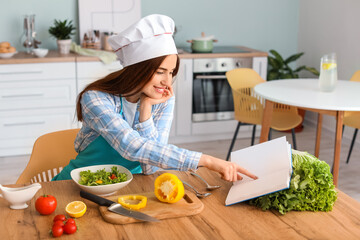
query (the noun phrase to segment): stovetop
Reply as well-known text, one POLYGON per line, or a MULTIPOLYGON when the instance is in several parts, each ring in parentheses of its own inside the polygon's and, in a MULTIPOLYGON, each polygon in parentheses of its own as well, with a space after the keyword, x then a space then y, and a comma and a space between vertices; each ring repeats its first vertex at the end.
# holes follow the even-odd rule
MULTIPOLYGON (((203 54, 220 53, 248 53, 251 51, 244 50, 236 47, 228 46, 214 46, 213 51, 208 53, 200 53, 203 54)), ((188 53, 199 53, 197 52, 192 52, 191 47, 181 47, 181 49, 182 49, 188 53)))

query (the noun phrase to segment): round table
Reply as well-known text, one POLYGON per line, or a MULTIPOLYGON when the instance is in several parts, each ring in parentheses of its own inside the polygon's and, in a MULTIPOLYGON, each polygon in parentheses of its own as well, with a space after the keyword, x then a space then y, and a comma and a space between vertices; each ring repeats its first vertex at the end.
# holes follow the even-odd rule
POLYGON ((334 91, 330 92, 320 92, 318 84, 318 79, 287 79, 285 80, 278 80, 270 81, 257 85, 254 89, 257 94, 266 100, 265 105, 261 131, 260 142, 266 141, 268 137, 273 107, 273 102, 294 106, 319 113, 318 120, 316 143, 315 150, 315 155, 317 158, 319 154, 322 119, 323 114, 331 115, 336 117, 336 123, 335 144, 333 169, 334 183, 337 187, 338 182, 339 164, 341 144, 343 119, 344 111, 360 111, 360 83, 352 81, 339 80, 334 91))

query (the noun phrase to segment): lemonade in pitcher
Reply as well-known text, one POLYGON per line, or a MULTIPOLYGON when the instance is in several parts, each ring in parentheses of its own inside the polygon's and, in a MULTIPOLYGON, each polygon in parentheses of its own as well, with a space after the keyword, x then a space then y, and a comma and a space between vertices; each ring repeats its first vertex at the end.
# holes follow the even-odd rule
POLYGON ((333 53, 332 54, 328 54, 323 56, 321 59, 320 73, 319 82, 319 86, 320 90, 325 92, 329 92, 334 90, 337 82, 337 68, 336 55, 337 54, 333 53))

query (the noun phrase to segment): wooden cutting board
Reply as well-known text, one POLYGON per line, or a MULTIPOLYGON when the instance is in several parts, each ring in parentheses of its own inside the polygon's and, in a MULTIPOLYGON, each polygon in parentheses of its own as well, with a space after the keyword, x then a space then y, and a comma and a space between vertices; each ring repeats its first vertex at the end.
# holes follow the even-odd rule
MULTIPOLYGON (((136 195, 142 195, 147 197, 147 204, 145 208, 139 210, 139 211, 149 215, 158 219, 174 218, 194 215, 199 213, 203 210, 204 206, 202 202, 198 199, 194 193, 185 190, 185 194, 183 198, 177 202, 172 204, 160 202, 156 197, 153 192, 140 193, 136 195)), ((102 216, 105 221, 114 224, 125 224, 139 222, 143 222, 140 220, 118 214, 111 212, 105 206, 100 206, 99 208, 102 216)), ((117 203, 117 200, 121 195, 116 196, 112 196, 107 198, 117 203)))

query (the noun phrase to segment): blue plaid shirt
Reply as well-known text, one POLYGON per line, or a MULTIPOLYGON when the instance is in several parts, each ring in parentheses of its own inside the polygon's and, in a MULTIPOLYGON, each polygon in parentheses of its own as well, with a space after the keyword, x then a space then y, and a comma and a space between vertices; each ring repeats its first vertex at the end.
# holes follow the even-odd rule
POLYGON ((139 161, 144 174, 152 174, 160 168, 165 169, 172 169, 185 171, 191 169, 196 171, 201 153, 179 148, 168 143, 168 139, 172 121, 175 101, 175 97, 170 98, 167 102, 152 106, 152 116, 146 122, 139 123, 139 110, 136 111, 133 126, 129 126, 123 113, 120 113, 121 109, 121 97, 98 91, 87 91, 82 96, 81 102, 83 119, 82 126, 75 140, 75 150, 79 152, 83 151, 86 147, 100 135, 124 158, 133 161, 139 161))

